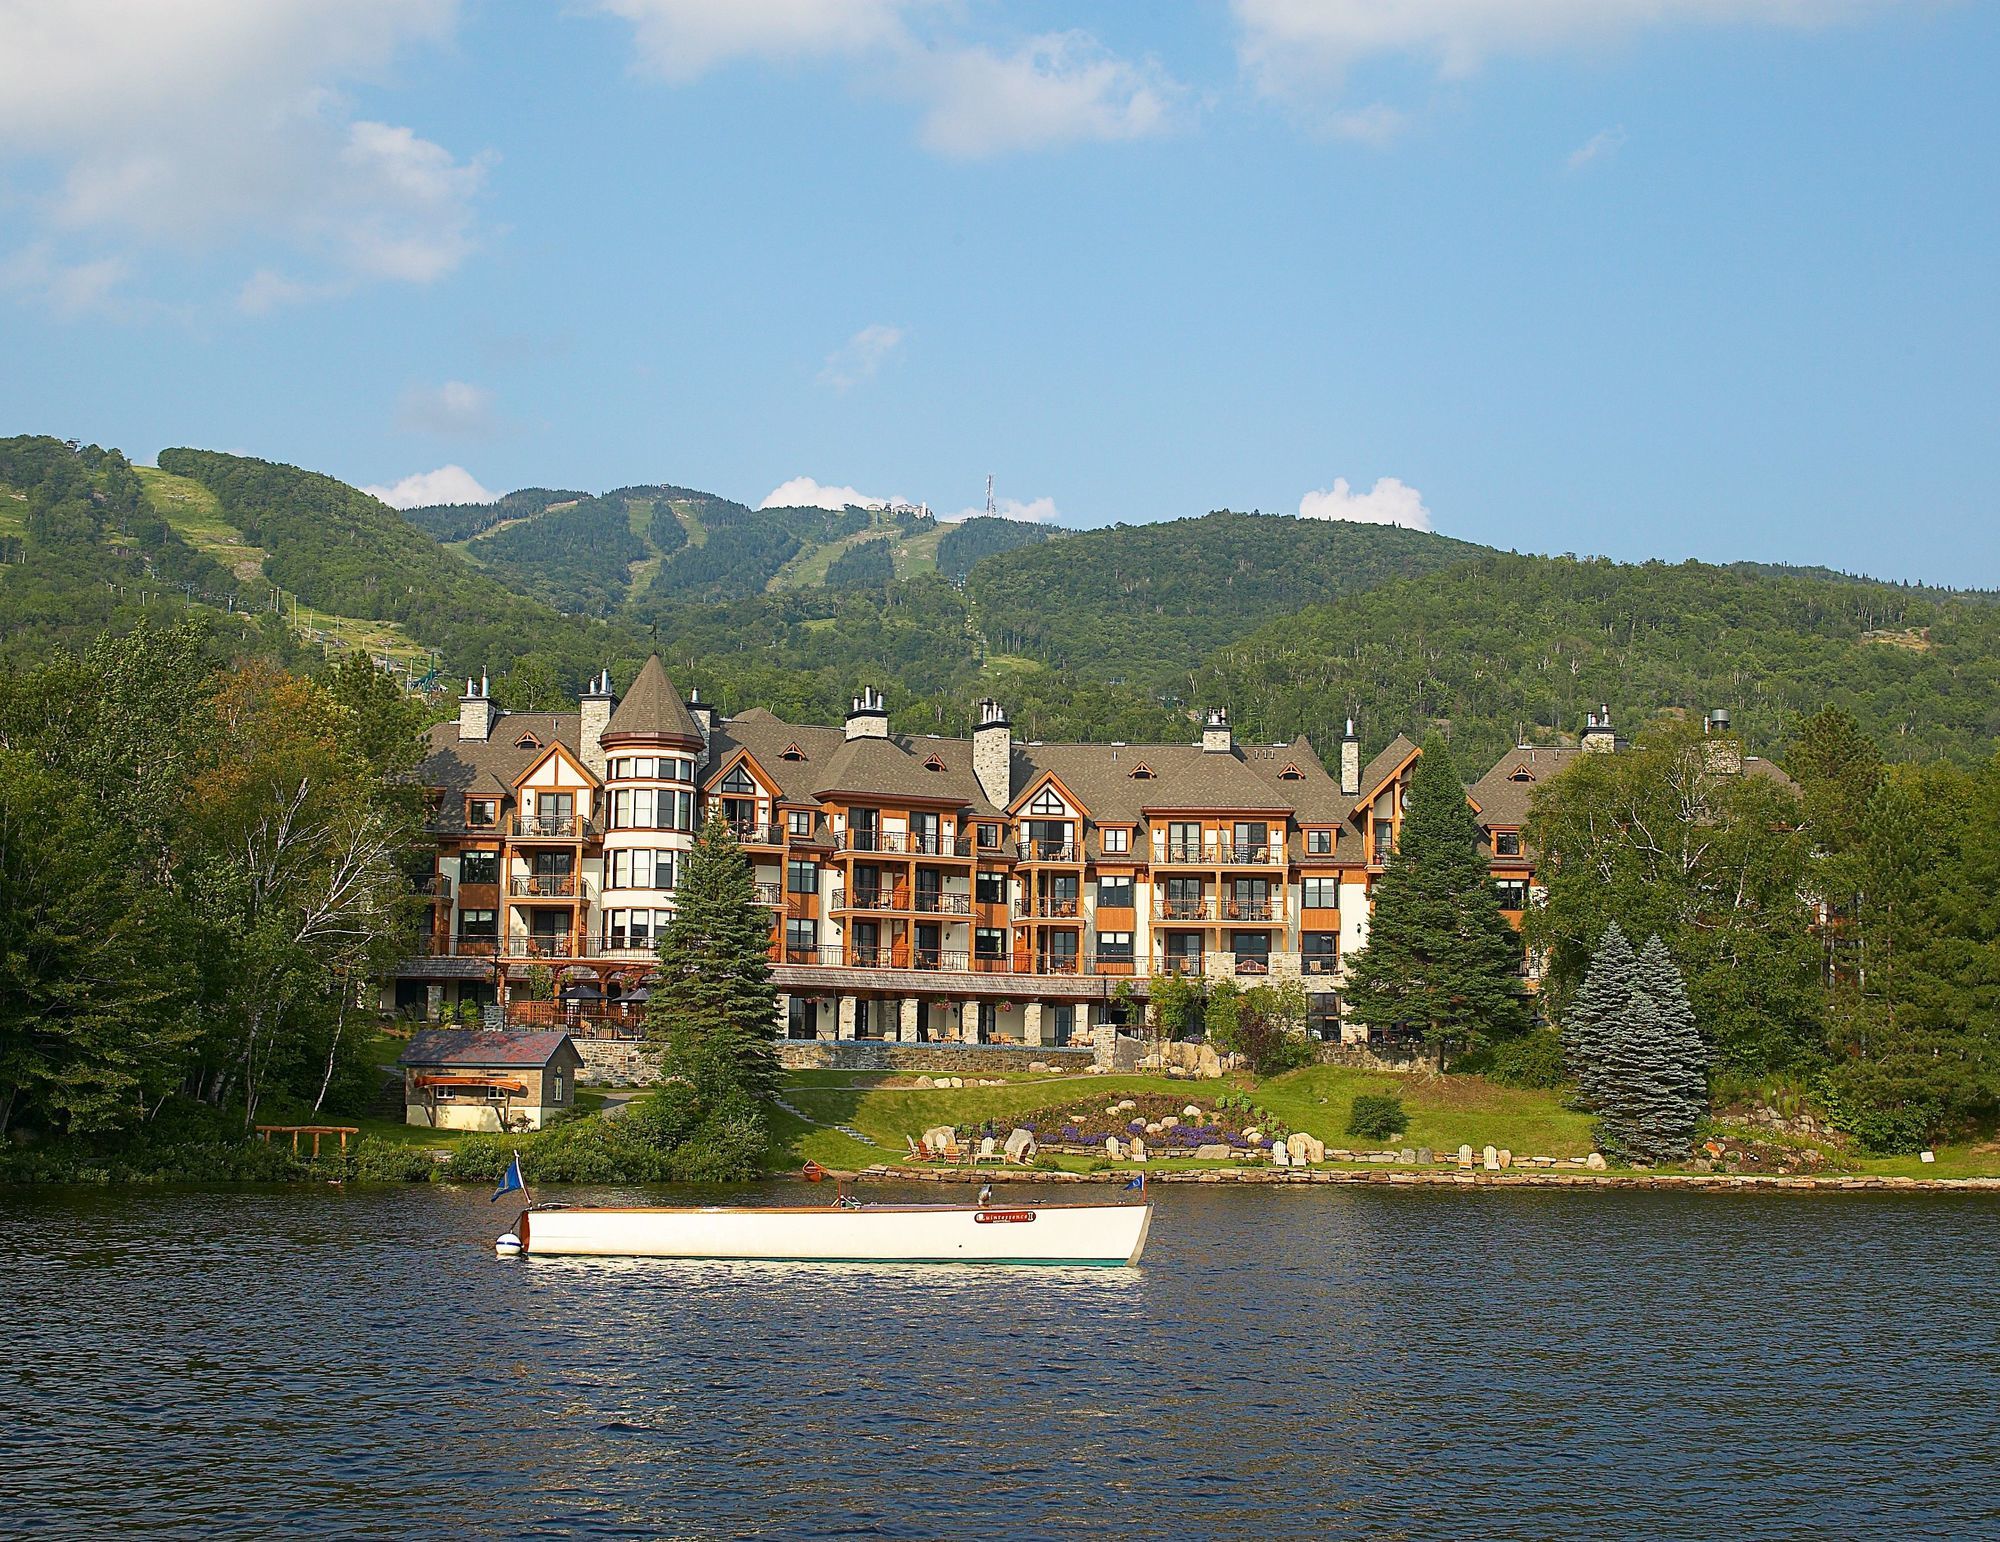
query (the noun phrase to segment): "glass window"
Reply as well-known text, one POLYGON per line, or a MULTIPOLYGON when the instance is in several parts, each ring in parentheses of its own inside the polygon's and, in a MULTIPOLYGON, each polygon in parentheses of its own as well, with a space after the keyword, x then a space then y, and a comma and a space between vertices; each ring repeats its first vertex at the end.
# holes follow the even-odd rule
POLYGON ((1340 1038, 1339 1028, 1341 1011, 1339 994, 1332 992, 1314 992, 1308 998, 1307 1031, 1311 1037, 1324 1041, 1336 1041, 1340 1038))
POLYGON ((492 827, 497 823, 498 811, 498 800, 486 798, 467 799, 466 812, 467 825, 475 827, 492 827))
POLYGON ((794 894, 812 895, 818 893, 818 865, 812 861, 790 860, 787 864, 787 892, 794 894))
POLYGON ((1393 849, 1393 826, 1390 820, 1375 820, 1374 825, 1374 860, 1378 862, 1386 861, 1393 849))
POLYGON ((720 784, 721 790, 728 793, 754 795, 757 790, 756 785, 740 764, 731 769, 720 784))
POLYGON ((1504 879, 1496 881, 1495 885, 1501 908, 1509 910, 1526 910, 1528 902, 1528 882, 1524 879, 1504 879))
POLYGON ((1098 878, 1096 886, 1096 903, 1100 908, 1117 907, 1129 907, 1133 905, 1133 878, 1129 875, 1106 875, 1098 878))
POLYGON ((1103 850, 1107 853, 1127 853, 1130 848, 1130 831, 1120 828, 1103 830, 1103 850))
POLYGON ((983 823, 978 826, 978 843, 981 848, 989 850, 998 849, 1001 843, 1000 828, 999 824, 983 823))
POLYGON ((810 958, 817 946, 817 924, 813 919, 801 919, 787 920, 785 945, 788 953, 810 958))
POLYGON ((976 958, 994 960, 1003 959, 1006 955, 1007 932, 999 929, 977 929, 974 936, 976 958))
POLYGON ((1329 854, 1333 848, 1333 831, 1324 829, 1307 830, 1305 837, 1305 849, 1310 854, 1329 854))
POLYGON ((1307 908, 1333 909, 1338 907, 1338 879, 1330 876, 1309 876, 1303 879, 1303 905, 1307 908))
POLYGON ((797 838, 811 838, 814 817, 810 811, 794 810, 787 813, 787 826, 790 836, 797 838))
POLYGON ((1005 873, 986 871, 977 873, 975 880, 975 896, 977 903, 984 905, 1005 904, 1007 896, 1007 879, 1005 873))
POLYGON ((469 851, 462 854, 460 861, 460 884, 465 885, 484 885, 498 883, 498 853, 490 851, 469 851))
POLYGON ((549 1082, 550 1102, 559 1104, 564 1101, 564 1078, 561 1070, 550 1071, 549 1082))
POLYGON ((1066 807, 1059 796, 1049 787, 1044 787, 1031 802, 1030 807, 1032 813, 1043 815, 1061 815, 1067 812, 1066 807))
POLYGON ((1202 826, 1197 822, 1185 822, 1177 821, 1168 823, 1168 852, 1167 857, 1169 861, 1186 861, 1199 860, 1202 846, 1202 826))
POLYGON ((1301 938, 1302 968, 1307 975, 1321 975, 1334 973, 1338 962, 1338 934, 1331 932, 1305 932, 1301 938))
POLYGON ((1109 962, 1130 962, 1133 957, 1133 934, 1129 932, 1100 932, 1097 937, 1098 957, 1109 962))
POLYGON ((1494 850, 1496 855, 1505 856, 1519 856, 1522 850, 1520 833, 1516 831, 1499 831, 1494 834, 1494 850))
POLYGON ((465 937, 479 939, 491 939, 497 937, 497 912, 491 909, 463 910, 460 916, 460 934, 465 937))
POLYGON ((677 865, 679 853, 671 850, 659 850, 652 853, 654 871, 652 887, 661 890, 671 890, 677 887, 677 865))

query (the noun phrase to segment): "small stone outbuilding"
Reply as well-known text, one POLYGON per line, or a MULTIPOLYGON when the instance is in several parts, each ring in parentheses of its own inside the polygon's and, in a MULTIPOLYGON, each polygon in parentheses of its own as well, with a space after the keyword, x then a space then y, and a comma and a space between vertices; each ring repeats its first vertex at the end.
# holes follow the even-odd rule
POLYGON ((575 1108, 577 1080, 584 1059, 566 1032, 557 1029, 527 1032, 436 1029, 416 1032, 398 1060, 404 1071, 406 1124, 433 1128, 497 1132, 539 1129, 552 1116, 575 1108))

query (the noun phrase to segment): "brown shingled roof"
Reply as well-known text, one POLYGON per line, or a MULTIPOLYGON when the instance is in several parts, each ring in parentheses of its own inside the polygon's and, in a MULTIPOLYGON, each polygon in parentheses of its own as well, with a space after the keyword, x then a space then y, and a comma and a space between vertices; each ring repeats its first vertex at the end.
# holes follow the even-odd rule
POLYGON ((1478 820, 1484 828, 1518 828, 1526 822, 1529 800, 1533 787, 1558 773, 1584 752, 1577 746, 1520 746, 1505 753, 1479 780, 1467 787, 1469 797, 1479 806, 1478 820), (1529 780, 1513 780, 1517 772, 1525 772, 1529 780))
POLYGON ((468 1029, 433 1029, 416 1032, 398 1059, 399 1064, 480 1068, 509 1066, 539 1067, 546 1066, 570 1035, 560 1029, 525 1032, 490 1032, 468 1029))
POLYGON ((699 746, 703 741, 701 731, 669 677, 657 653, 649 657, 627 692, 615 708, 603 733, 606 740, 621 735, 674 738, 699 746))
POLYGON ((445 832, 463 831, 463 799, 467 796, 510 796, 515 781, 540 757, 551 742, 561 742, 575 754, 581 738, 578 713, 497 713, 491 737, 487 741, 461 740, 455 718, 430 726, 426 735, 428 750, 415 773, 421 785, 442 790, 446 797, 432 825, 445 832), (531 728, 543 748, 521 750, 515 743, 524 728, 531 728))

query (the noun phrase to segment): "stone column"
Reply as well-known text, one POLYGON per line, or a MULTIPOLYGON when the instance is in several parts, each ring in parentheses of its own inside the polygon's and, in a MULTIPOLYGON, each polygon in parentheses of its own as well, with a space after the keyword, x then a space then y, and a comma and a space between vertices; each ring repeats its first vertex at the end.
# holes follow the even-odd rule
POLYGON ((1113 1024, 1103 1023, 1091 1030, 1091 1041, 1093 1046, 1095 1064, 1109 1071, 1116 1069, 1116 1028, 1113 1024))
POLYGON ((960 1039, 966 1043, 976 1043, 978 1039, 978 1025, 979 1003, 975 1000, 969 1000, 962 1004, 960 1016, 960 1039))
MULTIPOLYGON (((1091 1010, 1089 1003, 1080 1002, 1075 1005, 1072 1027, 1072 1043, 1089 1042, 1092 1031, 1090 1018, 1091 1010)), ((1107 1024, 1099 1026, 1112 1026, 1107 1024)))
POLYGON ((906 997, 901 1000, 899 1010, 899 1036, 902 1042, 913 1043, 918 1040, 918 1028, 921 1005, 919 999, 906 997))
POLYGON ((838 1000, 837 1013, 838 1011, 836 1037, 841 1040, 850 1041, 856 1038, 856 998, 849 996, 841 996, 838 1000))
POLYGON ((1044 1002, 1032 1001, 1024 1005, 1024 1023, 1023 1040, 1025 1045, 1040 1046, 1044 1043, 1043 1033, 1044 1002))
POLYGON ((435 1023, 441 1015, 444 1004, 444 987, 441 983, 433 982, 427 985, 426 1000, 427 1019, 435 1023))
POLYGON ((788 993, 779 992, 776 998, 776 1011, 772 1037, 781 1041, 788 1037, 789 1032, 790 1004, 791 999, 788 993))

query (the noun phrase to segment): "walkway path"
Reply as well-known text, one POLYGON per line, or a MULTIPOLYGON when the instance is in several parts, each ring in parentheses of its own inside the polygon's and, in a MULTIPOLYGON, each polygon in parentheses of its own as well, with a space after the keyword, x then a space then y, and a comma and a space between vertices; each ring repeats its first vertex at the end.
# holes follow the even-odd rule
POLYGON ((821 1128, 831 1128, 858 1142, 879 1150, 889 1149, 852 1125, 837 1122, 831 1123, 812 1118, 783 1096, 774 1094, 772 1101, 779 1107, 808 1125, 821 1128))

